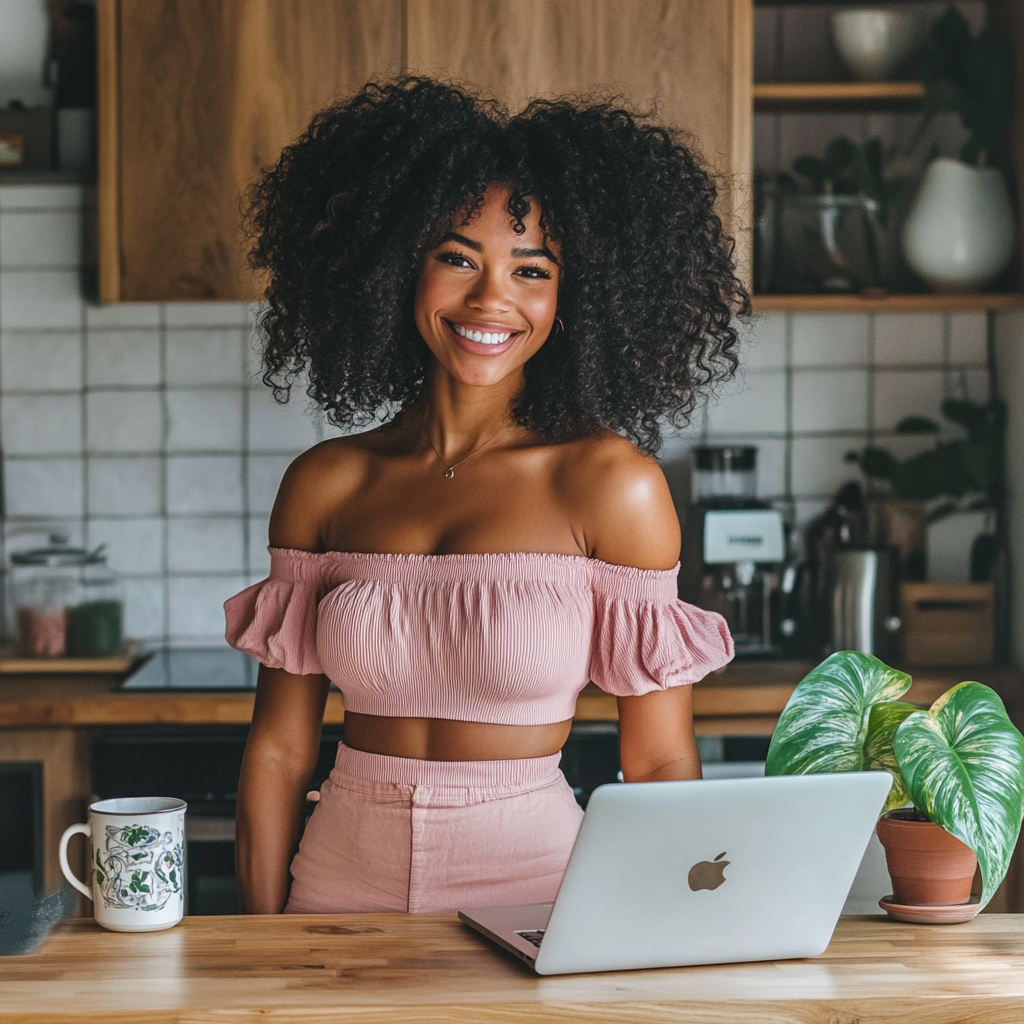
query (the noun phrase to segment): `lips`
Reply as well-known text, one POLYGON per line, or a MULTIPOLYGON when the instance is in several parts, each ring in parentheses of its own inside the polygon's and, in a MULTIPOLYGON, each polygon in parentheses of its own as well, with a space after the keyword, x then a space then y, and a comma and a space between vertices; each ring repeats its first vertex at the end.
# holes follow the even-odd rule
POLYGON ((488 322, 462 321, 457 322, 442 318, 456 344, 465 351, 478 355, 496 355, 507 351, 524 332, 515 330, 506 325, 488 322))

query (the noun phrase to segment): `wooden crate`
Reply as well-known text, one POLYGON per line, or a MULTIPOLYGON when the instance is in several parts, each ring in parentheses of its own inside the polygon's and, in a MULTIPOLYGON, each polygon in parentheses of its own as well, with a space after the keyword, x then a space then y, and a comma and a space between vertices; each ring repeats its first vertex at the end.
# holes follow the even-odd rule
POLYGON ((903 660, 910 665, 932 666, 981 665, 991 663, 994 656, 994 589, 992 583, 903 583, 900 588, 902 628, 903 660))

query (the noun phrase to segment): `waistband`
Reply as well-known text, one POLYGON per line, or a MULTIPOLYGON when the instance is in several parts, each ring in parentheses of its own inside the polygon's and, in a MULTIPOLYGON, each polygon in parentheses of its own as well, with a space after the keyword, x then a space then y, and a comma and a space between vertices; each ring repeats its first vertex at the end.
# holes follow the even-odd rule
POLYGON ((561 754, 557 753, 543 757, 489 761, 434 761, 375 754, 350 748, 339 742, 335 767, 340 772, 373 782, 417 786, 486 787, 509 785, 526 785, 543 782, 558 774, 561 754))

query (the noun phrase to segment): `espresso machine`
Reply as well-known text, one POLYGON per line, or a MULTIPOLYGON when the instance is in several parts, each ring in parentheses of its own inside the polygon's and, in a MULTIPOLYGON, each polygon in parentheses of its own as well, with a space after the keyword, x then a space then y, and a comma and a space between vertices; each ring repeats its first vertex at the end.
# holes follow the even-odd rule
POLYGON ((729 627, 738 656, 781 656, 786 638, 795 631, 795 622, 788 613, 795 584, 794 571, 786 565, 785 525, 782 514, 756 498, 756 448, 751 446, 721 447, 702 446, 693 450, 692 503, 682 512, 683 540, 678 593, 683 600, 723 615, 729 627))

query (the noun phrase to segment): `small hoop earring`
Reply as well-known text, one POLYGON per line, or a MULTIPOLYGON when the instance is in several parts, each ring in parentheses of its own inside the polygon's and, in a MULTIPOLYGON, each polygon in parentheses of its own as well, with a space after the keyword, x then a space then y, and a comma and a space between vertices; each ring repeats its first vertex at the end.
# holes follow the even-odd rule
POLYGON ((555 321, 558 325, 561 333, 564 333, 565 330, 563 321, 559 317, 555 317, 555 321))

